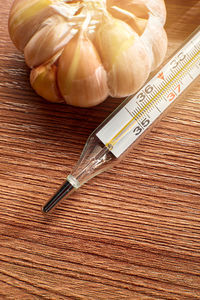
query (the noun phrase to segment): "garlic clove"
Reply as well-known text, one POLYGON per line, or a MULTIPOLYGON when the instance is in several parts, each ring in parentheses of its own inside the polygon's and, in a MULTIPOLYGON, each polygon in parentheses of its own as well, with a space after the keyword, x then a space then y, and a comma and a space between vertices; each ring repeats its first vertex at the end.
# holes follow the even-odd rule
POLYGON ((164 25, 166 21, 166 9, 164 0, 141 0, 148 8, 151 13, 159 19, 162 25, 164 25))
POLYGON ((31 70, 30 77, 30 81, 31 85, 33 88, 37 93, 39 95, 45 99, 52 102, 63 102, 62 96, 60 94, 59 90, 57 86, 57 66, 55 62, 60 53, 59 53, 50 61, 46 64, 45 65, 41 65, 38 67, 31 70))
POLYGON ((40 26, 41 22, 47 18, 55 13, 53 9, 49 6, 53 3, 53 0, 18 0, 14 2, 14 3, 11 9, 9 19, 9 32, 12 40, 18 49, 22 51, 29 40, 32 36, 37 30, 40 26))
POLYGON ((122 52, 117 61, 113 64, 112 68, 108 73, 108 84, 110 91, 110 95, 114 97, 124 97, 132 94, 136 92, 140 89, 147 79, 150 73, 151 67, 151 62, 142 43, 138 39, 127 51, 122 52))
POLYGON ((123 20, 123 19, 140 35, 143 42, 146 48, 148 54, 152 61, 151 66, 151 70, 156 69, 162 62, 166 54, 167 48, 167 36, 162 24, 165 22, 166 15, 166 11, 165 6, 163 0, 129 0, 125 1, 119 0, 108 0, 108 4, 111 5, 109 9, 112 14, 113 15, 123 20), (137 16, 142 16, 141 10, 145 12, 142 18, 137 16), (134 18, 134 11, 136 15, 134 18), (144 5, 146 7, 144 10, 144 5))
POLYGON ((115 14, 114 16, 117 17, 119 16, 120 19, 120 14, 117 16, 117 12, 115 11, 114 13, 113 9, 113 6, 123 9, 129 12, 134 14, 135 16, 139 18, 146 19, 148 18, 148 8, 142 0, 125 0, 127 1, 121 0, 107 0, 107 5, 108 11, 115 14))
POLYGON ((140 35, 143 33, 146 27, 147 23, 147 19, 136 17, 136 15, 128 11, 117 6, 112 6, 110 9, 110 11, 114 17, 121 20, 125 22, 135 31, 140 35))
POLYGON ((69 4, 65 3, 65 0, 15 0, 12 7, 10 12, 8 25, 9 29, 9 33, 12 40, 15 45, 19 50, 23 51, 24 48, 33 35, 37 32, 43 22, 48 18, 54 15, 64 15, 65 19, 72 17, 78 10, 80 6, 79 4, 69 4))
POLYGON ((97 29, 96 35, 95 44, 100 54, 100 56, 106 70, 109 71, 116 60, 123 50, 125 51, 134 43, 135 37, 133 30, 126 23, 110 17, 104 19, 97 29))
POLYGON ((41 29, 37 31, 27 44, 24 50, 24 54, 27 65, 31 68, 39 65, 44 63, 52 57, 71 40, 73 36, 77 33, 77 29, 72 27, 68 24, 64 18, 58 15, 56 15, 49 18, 42 23, 41 29))
POLYGON ((107 75, 101 63, 100 59, 96 50, 92 43, 85 34, 81 34, 74 37, 65 47, 59 60, 58 73, 58 84, 62 95, 66 102, 67 103, 76 106, 84 107, 88 107, 96 105, 105 100, 108 95, 107 79, 107 75))
POLYGON ((155 70, 163 61, 166 54, 167 50, 168 41, 166 33, 163 27, 158 18, 150 14, 150 16, 145 30, 142 36, 141 35, 141 39, 145 46, 149 54, 149 58, 151 56, 152 60, 151 71, 155 70))
POLYGON ((138 17, 144 19, 148 19, 148 15, 150 11, 154 16, 157 16, 160 20, 162 25, 164 25, 166 20, 166 10, 164 0, 125 0, 127 1, 121 0, 107 0, 107 5, 108 9, 112 14, 112 6, 116 6, 123 9, 128 11, 134 14, 138 17))
POLYGON ((102 61, 108 75, 109 94, 114 97, 123 97, 133 93, 142 86, 150 73, 151 61, 144 45, 140 40, 138 34, 131 29, 131 27, 122 21, 110 18, 104 21, 98 28, 95 42, 99 51, 102 61))

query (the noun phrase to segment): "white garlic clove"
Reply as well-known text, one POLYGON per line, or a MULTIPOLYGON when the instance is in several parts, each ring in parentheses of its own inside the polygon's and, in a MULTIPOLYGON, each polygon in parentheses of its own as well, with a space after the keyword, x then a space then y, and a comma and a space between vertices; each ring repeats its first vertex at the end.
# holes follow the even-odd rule
POLYGON ((57 81, 56 77, 57 69, 56 65, 52 64, 54 65, 42 65, 36 68, 32 69, 32 70, 30 74, 30 81, 31 85, 38 95, 51 102, 63 102, 63 100, 61 96, 57 87, 57 81))
POLYGON ((29 1, 25 0, 15 0, 11 9, 9 17, 9 23, 8 25, 9 29, 9 33, 13 42, 18 49, 22 51, 28 42, 31 38, 37 31, 40 27, 43 22, 48 18, 54 15, 61 15, 65 12, 65 18, 69 18, 74 15, 79 8, 79 4, 70 5, 72 4, 66 4, 64 0, 33 0, 29 1), (65 5, 65 10, 61 10, 65 5))
POLYGON ((40 26, 42 21, 43 21, 48 17, 55 13, 53 9, 49 6, 54 2, 51 0, 32 0, 31 2, 26 0, 18 0, 14 2, 11 10, 9 18, 9 32, 12 39, 18 49, 22 51, 27 43, 40 26))
POLYGON ((63 17, 56 15, 49 18, 42 23, 41 29, 37 31, 27 44, 24 50, 24 54, 27 65, 31 68, 39 65, 44 63, 52 57, 71 40, 76 33, 77 33, 78 29, 71 27, 66 21, 63 17))
POLYGON ((112 67, 114 63, 122 51, 126 51, 134 42, 135 38, 135 35, 132 29, 124 22, 120 20, 116 19, 112 17, 105 17, 102 22, 99 26, 96 32, 95 44, 97 48, 106 71, 109 71, 112 67))
POLYGON ((141 39, 143 42, 148 52, 149 57, 153 58, 152 59, 151 71, 155 70, 163 61, 166 54, 167 50, 168 41, 166 33, 158 18, 150 14, 150 16, 145 30, 141 37, 141 39))
POLYGON ((54 56, 45 64, 32 69, 30 75, 30 81, 31 85, 38 95, 51 102, 63 102, 63 99, 59 91, 57 83, 57 62, 62 52, 63 51, 60 51, 54 56))
POLYGON ((143 33, 146 27, 147 23, 147 19, 138 17, 134 14, 133 13, 121 8, 117 6, 112 6, 110 9, 111 14, 116 18, 121 20, 125 22, 135 31, 140 35, 143 33))
POLYGON ((151 13, 159 19, 162 25, 164 25, 166 21, 166 9, 165 5, 164 0, 141 0, 148 8, 151 13))
POLYGON ((109 18, 100 25, 97 31, 95 42, 99 51, 102 61, 108 75, 109 94, 114 97, 121 97, 129 95, 135 92, 139 88, 140 88, 149 75, 151 66, 151 61, 148 56, 148 54, 144 45, 140 40, 138 34, 133 31, 125 22, 116 19, 109 18))
POLYGON ((162 25, 164 25, 166 20, 166 10, 164 0, 114 0, 107 0, 107 6, 109 11, 112 11, 112 6, 116 6, 120 8, 124 9, 134 14, 138 17, 140 18, 147 19, 148 17, 149 12, 156 16, 160 19, 162 25))
POLYGON ((101 63, 100 59, 96 50, 91 41, 87 38, 85 34, 81 34, 74 37, 65 47, 59 60, 58 73, 58 84, 62 95, 66 102, 67 103, 76 106, 84 107, 88 107, 96 105, 103 101, 108 95, 107 79, 107 75, 101 63))
POLYGON ((143 19, 148 18, 148 9, 145 3, 144 4, 142 0, 107 0, 107 5, 108 11, 115 14, 114 16, 117 17, 121 18, 119 13, 118 16, 116 10, 114 13, 113 9, 113 6, 123 9, 129 12, 134 14, 136 17, 143 18, 143 19))
POLYGON ((111 70, 108 73, 108 84, 111 96, 116 97, 124 97, 132 94, 139 90, 148 78, 151 68, 151 61, 148 56, 146 50, 138 38, 134 44, 121 54, 113 65, 111 70))
POLYGON ((156 69, 162 62, 166 54, 167 48, 167 37, 164 29, 162 23, 165 23, 166 13, 165 6, 163 0, 129 0, 125 1, 119 0, 108 0, 109 5, 111 5, 110 10, 111 13, 121 19, 123 19, 140 35, 143 42, 147 50, 148 55, 152 62, 151 65, 151 70, 156 69), (133 11, 137 15, 142 15, 142 10, 144 13, 144 19, 137 17, 135 19, 133 11), (113 5, 116 3, 116 6, 113 5), (146 9, 143 8, 146 6, 146 9))

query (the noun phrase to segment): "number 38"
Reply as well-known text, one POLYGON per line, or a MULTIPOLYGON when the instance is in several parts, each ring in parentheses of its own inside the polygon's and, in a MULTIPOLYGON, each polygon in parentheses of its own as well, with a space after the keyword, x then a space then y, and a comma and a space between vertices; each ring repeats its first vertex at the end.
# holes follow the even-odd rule
POLYGON ((182 52, 180 53, 179 53, 177 57, 173 60, 170 62, 172 63, 170 63, 173 69, 177 67, 180 63, 182 61, 186 58, 186 55, 182 52))

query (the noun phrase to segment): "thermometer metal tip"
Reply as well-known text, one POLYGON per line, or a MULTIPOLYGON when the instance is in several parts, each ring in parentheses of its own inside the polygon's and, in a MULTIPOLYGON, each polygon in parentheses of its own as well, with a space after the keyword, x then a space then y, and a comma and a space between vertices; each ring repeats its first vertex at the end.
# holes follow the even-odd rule
POLYGON ((44 206, 42 209, 43 212, 46 213, 50 212, 63 198, 64 197, 71 192, 74 188, 72 184, 67 180, 66 180, 60 188, 54 195, 44 206))

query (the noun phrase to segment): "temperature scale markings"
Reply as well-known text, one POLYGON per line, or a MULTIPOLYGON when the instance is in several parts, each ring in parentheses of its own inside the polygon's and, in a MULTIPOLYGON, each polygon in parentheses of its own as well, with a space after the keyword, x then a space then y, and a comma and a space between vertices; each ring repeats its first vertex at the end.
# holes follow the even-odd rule
POLYGON ((105 145, 110 148, 111 146, 113 147, 135 124, 140 119, 145 115, 146 109, 149 111, 161 98, 162 97, 174 86, 176 82, 181 80, 180 79, 184 77, 188 70, 189 69, 194 66, 194 65, 198 60, 197 56, 200 54, 200 50, 199 49, 197 53, 196 53, 185 63, 183 67, 181 66, 180 71, 179 69, 177 73, 172 72, 172 77, 170 74, 169 79, 170 79, 167 83, 166 82, 162 88, 161 84, 161 89, 151 98, 150 99, 142 108, 138 110, 138 108, 137 108, 135 116, 105 145), (164 92, 164 95, 161 94, 164 92))

